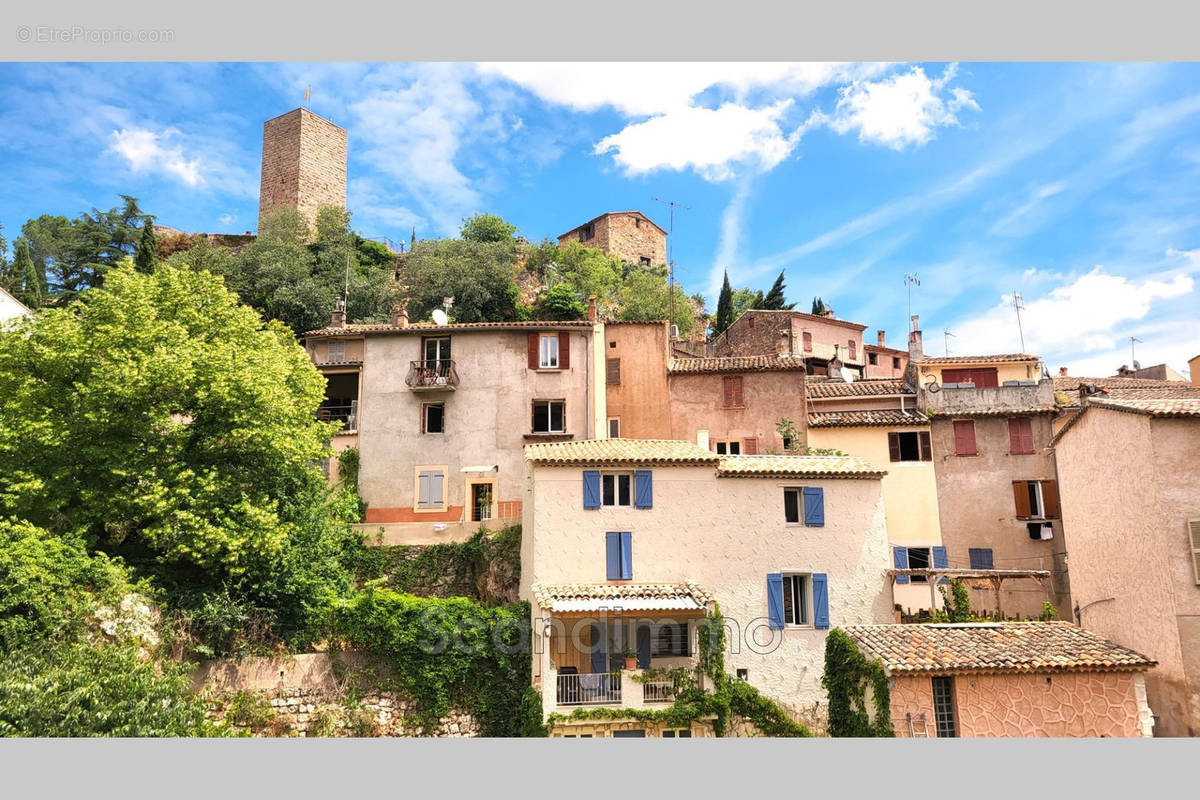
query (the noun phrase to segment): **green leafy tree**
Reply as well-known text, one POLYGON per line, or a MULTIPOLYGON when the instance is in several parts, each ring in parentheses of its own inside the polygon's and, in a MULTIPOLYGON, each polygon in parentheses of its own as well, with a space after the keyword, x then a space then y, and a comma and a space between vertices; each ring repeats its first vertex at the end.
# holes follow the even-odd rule
POLYGON ((619 288, 624 270, 621 261, 599 249, 585 247, 576 241, 559 249, 557 267, 548 274, 548 280, 562 280, 569 284, 581 298, 586 298, 594 294, 606 307, 614 299, 619 288))
POLYGON ((718 301, 713 328, 713 337, 719 336, 734 322, 733 311, 733 293, 726 270, 724 274, 724 278, 718 301))
POLYGON ((147 217, 143 225, 134 259, 134 264, 138 271, 147 274, 153 272, 157 260, 156 251, 156 240, 152 218, 147 217))
POLYGON ((586 308, 575 291, 568 284, 559 284, 543 294, 538 300, 534 312, 536 318, 542 320, 566 321, 583 319, 587 313, 586 308))
POLYGON ((324 382, 290 332, 278 323, 265 323, 211 275, 161 265, 153 275, 141 275, 128 260, 108 273, 104 287, 63 309, 47 309, 0 340, 0 513, 17 516, 56 533, 84 536, 89 545, 121 553, 132 561, 156 560, 190 565, 211 575, 236 575, 278 553, 297 525, 288 515, 288 499, 323 481, 314 464, 327 454, 331 427, 313 420, 323 396, 324 382))
POLYGON ((517 230, 516 226, 510 224, 497 215, 479 213, 463 219, 460 233, 462 240, 480 243, 510 242, 517 230))
POLYGON ((515 242, 478 242, 455 239, 420 240, 404 260, 402 282, 406 285, 410 301, 409 312, 415 320, 427 319, 434 308, 441 308, 445 297, 455 298, 451 313, 457 322, 496 321, 512 320, 515 316, 519 294, 515 280, 515 242))
POLYGON ((175 268, 185 267, 197 271, 206 271, 219 276, 223 276, 230 285, 237 282, 235 275, 239 266, 239 259, 229 248, 211 245, 206 238, 200 237, 196 243, 187 248, 173 253, 165 258, 164 262, 175 268))
POLYGON ((761 290, 754 290, 747 288, 740 288, 733 291, 732 300, 731 323, 739 318, 745 311, 753 309, 763 308, 763 301, 764 297, 761 290))
POLYGON ((16 241, 16 252, 12 267, 12 271, 16 277, 15 294, 19 300, 31 309, 39 308, 44 300, 41 276, 31 257, 28 242, 22 237, 16 241))
POLYGON ((686 335, 694 326, 694 306, 679 284, 674 287, 675 310, 674 317, 670 316, 669 289, 665 275, 649 270, 632 270, 624 278, 618 294, 620 309, 619 318, 624 321, 643 321, 668 320, 678 327, 681 335, 686 335))
POLYGON ((826 307, 823 301, 820 297, 814 297, 812 304, 812 308, 811 313, 814 315, 819 315, 825 313, 826 307))
POLYGON ((782 270, 771 288, 756 307, 766 310, 789 310, 793 309, 795 304, 786 304, 784 292, 785 287, 784 274, 782 270))

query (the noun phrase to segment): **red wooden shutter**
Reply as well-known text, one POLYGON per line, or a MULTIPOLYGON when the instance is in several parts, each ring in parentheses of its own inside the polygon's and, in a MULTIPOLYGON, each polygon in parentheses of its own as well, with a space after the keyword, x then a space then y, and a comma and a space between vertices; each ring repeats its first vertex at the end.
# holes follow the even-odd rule
POLYGON ((726 376, 723 380, 723 398, 725 407, 741 407, 743 403, 742 380, 741 376, 726 376))
POLYGON ((890 461, 900 461, 901 457, 901 452, 899 434, 895 432, 889 432, 888 437, 890 456, 890 461))
POLYGON ((757 455, 757 437, 743 438, 742 454, 749 455, 757 455))
POLYGON ((975 428, 973 420, 962 420, 953 422, 956 455, 964 456, 977 455, 977 447, 975 433, 975 428))
POLYGON ((559 332, 559 368, 564 370, 570 367, 570 332, 559 332))
POLYGON ((803 338, 803 347, 804 351, 809 352, 813 351, 812 335, 808 332, 804 332, 802 336, 803 338))
POLYGON ((919 434, 920 459, 923 461, 928 461, 932 460, 931 443, 929 432, 921 431, 919 434))
POLYGON ((850 359, 857 359, 856 350, 856 344, 854 340, 848 340, 848 353, 850 359))
POLYGON ((1057 519, 1060 515, 1060 504, 1056 481, 1053 480, 1041 481, 1044 510, 1044 517, 1051 519, 1057 519))
POLYGON ((1030 454, 1034 453, 1031 420, 1027 418, 1009 418, 1010 454, 1030 454))
POLYGON ((539 336, 535 333, 530 333, 527 339, 527 347, 528 369, 538 369, 539 365, 539 336))
POLYGON ((1031 509, 1028 488, 1028 482, 1024 481, 1013 481, 1013 491, 1017 518, 1026 519, 1031 517, 1031 509))

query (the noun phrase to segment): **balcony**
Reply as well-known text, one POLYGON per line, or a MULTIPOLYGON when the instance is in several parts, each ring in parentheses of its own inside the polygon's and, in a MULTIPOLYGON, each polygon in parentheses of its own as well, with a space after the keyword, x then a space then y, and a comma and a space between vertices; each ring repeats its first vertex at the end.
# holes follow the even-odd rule
MULTIPOLYGON (((668 705, 674 702, 676 686, 670 678, 641 679, 642 670, 635 669, 601 673, 550 672, 545 686, 544 707, 548 712, 569 713, 577 707, 603 706, 625 708, 642 708, 668 705)), ((703 686, 702 675, 697 674, 703 686)))
POLYGON ((455 391, 459 381, 454 360, 441 359, 431 360, 410 361, 410 367, 405 382, 412 391, 455 391))
POLYGON ((327 401, 320 406, 317 413, 317 419, 322 422, 339 422, 343 424, 340 433, 357 431, 358 417, 358 400, 353 400, 349 402, 327 401))
POLYGON ((1052 409, 1055 403, 1052 379, 1043 379, 1037 382, 1024 382, 993 387, 976 387, 972 384, 944 384, 935 392, 923 385, 921 394, 925 409, 931 416, 949 416, 985 412, 1001 414, 1007 411, 1013 413, 1027 413, 1034 409, 1052 409))

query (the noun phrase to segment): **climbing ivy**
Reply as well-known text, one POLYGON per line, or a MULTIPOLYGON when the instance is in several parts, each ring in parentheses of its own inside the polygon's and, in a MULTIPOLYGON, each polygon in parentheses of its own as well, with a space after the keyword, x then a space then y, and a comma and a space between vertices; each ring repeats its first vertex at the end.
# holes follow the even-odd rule
POLYGON ((358 519, 361 523, 365 518, 366 502, 362 500, 359 491, 359 478, 361 461, 359 450, 355 447, 350 447, 345 449, 338 454, 338 473, 343 490, 352 496, 356 503, 358 511, 358 519))
POLYGON ((829 732, 832 737, 894 737, 890 713, 890 691, 887 676, 879 660, 868 660, 849 636, 839 629, 832 629, 826 638, 825 665, 822 685, 826 688, 829 699, 829 732), (875 713, 873 722, 867 709, 866 690, 870 688, 875 713))

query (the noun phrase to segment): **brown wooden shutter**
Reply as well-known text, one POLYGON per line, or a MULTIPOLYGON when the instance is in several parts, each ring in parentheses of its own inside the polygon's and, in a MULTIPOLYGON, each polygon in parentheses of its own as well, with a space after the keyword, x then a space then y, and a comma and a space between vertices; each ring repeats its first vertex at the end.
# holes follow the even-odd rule
POLYGON ((744 405, 743 398, 743 381, 741 376, 733 376, 726 379, 730 382, 732 401, 731 406, 740 407, 744 405))
POLYGON ((1052 480, 1042 482, 1042 489, 1044 509, 1044 517, 1051 519, 1056 519, 1060 517, 1060 504, 1056 481, 1052 480))
POLYGON ((920 458, 923 462, 932 460, 931 441, 929 432, 923 431, 919 433, 920 458))
POLYGON ((1028 486, 1028 482, 1024 481, 1012 481, 1016 512, 1016 516, 1021 519, 1026 519, 1030 518, 1032 514, 1029 497, 1028 486))
POLYGON ((757 437, 751 437, 749 438, 744 438, 742 442, 742 454, 747 455, 758 455, 757 446, 757 437))
POLYGON ((953 422, 953 429, 955 441, 955 453, 960 456, 977 455, 977 449, 974 424, 973 420, 959 420, 953 422))
POLYGON ((1195 581, 1197 585, 1200 585, 1200 520, 1188 520, 1189 544, 1191 548, 1195 581))
POLYGON ((559 368, 564 370, 570 367, 570 332, 559 332, 559 368))
POLYGON ((894 462, 901 460, 901 449, 900 445, 899 434, 895 432, 889 432, 888 437, 890 460, 894 462))
POLYGON ((539 365, 539 336, 535 333, 530 333, 527 338, 528 369, 538 369, 539 365))
POLYGON ((738 378, 731 376, 725 376, 723 379, 723 403, 724 407, 731 407, 735 406, 734 385, 738 378))
POLYGON ((612 385, 620 385, 620 358, 608 358, 606 364, 606 383, 612 385))
POLYGON ((812 336, 810 332, 805 332, 802 334, 803 346, 804 351, 809 352, 813 350, 812 336))

